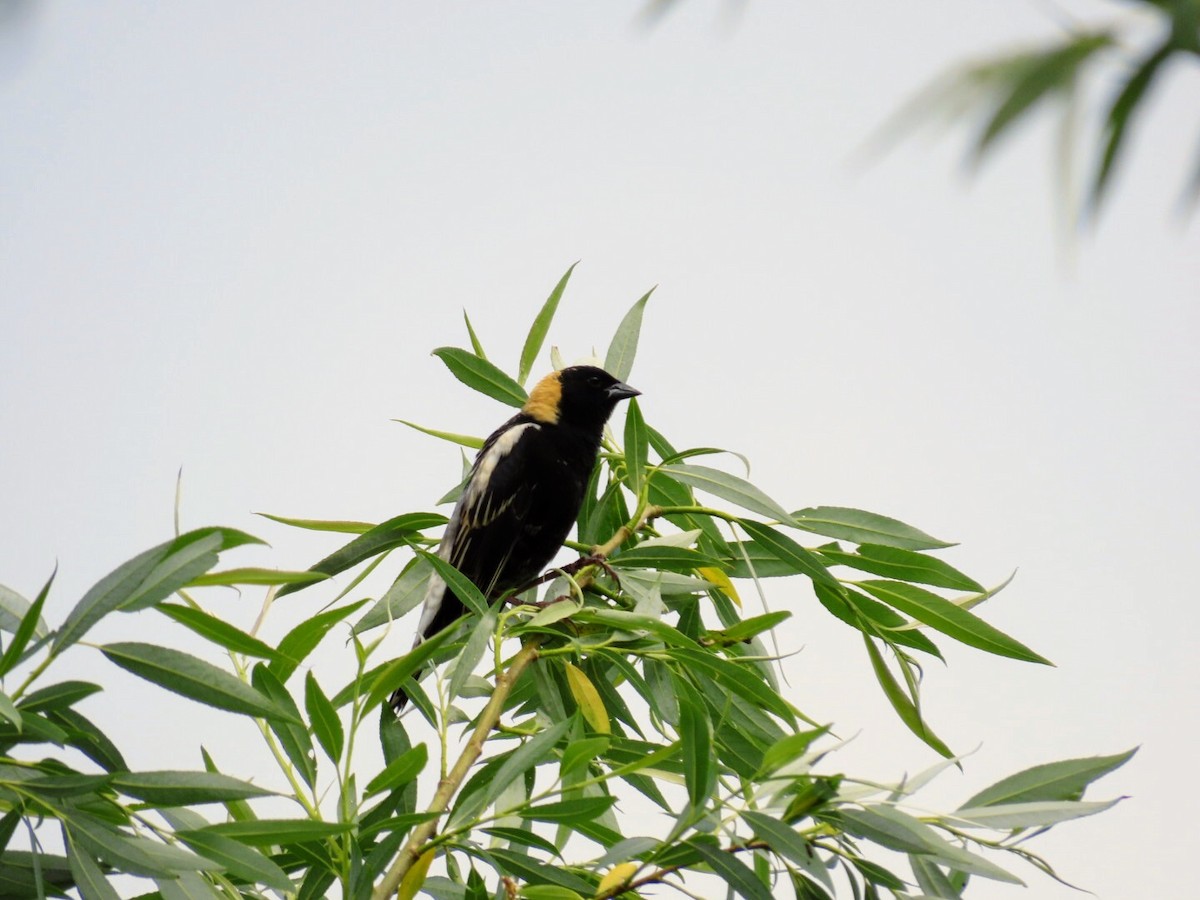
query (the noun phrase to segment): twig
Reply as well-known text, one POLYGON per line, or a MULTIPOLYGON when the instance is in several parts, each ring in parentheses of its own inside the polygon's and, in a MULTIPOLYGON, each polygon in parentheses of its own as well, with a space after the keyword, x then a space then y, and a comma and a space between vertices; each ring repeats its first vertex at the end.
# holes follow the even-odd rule
MULTIPOLYGON (((496 687, 461 755, 447 776, 440 783, 427 811, 439 814, 444 813, 473 765, 482 754, 487 737, 499 721, 506 700, 514 685, 527 666, 536 658, 539 640, 535 638, 527 642, 513 659, 507 670, 497 678, 496 687)), ((425 851, 425 845, 436 832, 437 818, 425 822, 417 827, 383 879, 372 893, 372 900, 385 900, 395 894, 404 876, 425 851)))

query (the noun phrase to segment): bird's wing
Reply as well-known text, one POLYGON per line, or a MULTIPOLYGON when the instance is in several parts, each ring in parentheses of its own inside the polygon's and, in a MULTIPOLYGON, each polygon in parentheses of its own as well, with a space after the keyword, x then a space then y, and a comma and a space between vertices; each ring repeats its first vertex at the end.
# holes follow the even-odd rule
MULTIPOLYGON (((487 595, 496 587, 496 580, 505 568, 521 518, 528 510, 530 499, 529 481, 518 458, 512 455, 512 451, 527 432, 541 428, 536 422, 524 421, 518 416, 508 422, 489 437, 478 454, 461 496, 452 514, 439 549, 439 556, 455 566, 487 595)), ((430 580, 418 628, 418 641, 427 635, 436 620, 448 625, 447 615, 440 615, 446 584, 436 575, 430 580)), ((461 612, 456 609, 449 622, 461 612)))

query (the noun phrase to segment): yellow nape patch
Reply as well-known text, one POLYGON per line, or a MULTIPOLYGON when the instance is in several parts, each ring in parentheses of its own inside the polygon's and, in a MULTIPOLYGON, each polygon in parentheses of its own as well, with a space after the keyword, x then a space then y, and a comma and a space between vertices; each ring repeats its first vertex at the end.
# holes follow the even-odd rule
POLYGON ((554 372, 544 377, 535 385, 522 409, 522 411, 537 421, 549 424, 557 424, 559 417, 559 405, 562 394, 562 385, 558 373, 554 372))

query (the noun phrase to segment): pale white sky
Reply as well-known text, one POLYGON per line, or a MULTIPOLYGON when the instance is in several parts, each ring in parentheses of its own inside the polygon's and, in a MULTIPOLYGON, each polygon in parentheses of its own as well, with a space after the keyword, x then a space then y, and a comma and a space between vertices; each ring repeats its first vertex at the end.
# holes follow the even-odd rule
MULTIPOLYGON (((983 615, 1059 664, 1037 668, 945 646, 951 667, 928 672, 929 718, 955 750, 982 749, 928 792, 930 806, 955 804, 1002 775, 1041 761, 1144 747, 1136 760, 1093 790, 1096 798, 1133 795, 1110 814, 1064 825, 1038 843, 1063 875, 1107 900, 1174 895, 1196 832, 1185 791, 1200 733, 1193 562, 1200 544, 1196 385, 1200 385, 1197 230, 1170 217, 1195 148, 1197 69, 1181 67, 1146 119, 1099 231, 1069 251, 1056 237, 1050 127, 1022 133, 973 182, 963 176, 961 140, 914 140, 865 171, 849 164, 873 130, 935 72, 960 58, 1055 34, 1057 15, 1045 3, 750 3, 728 6, 692 0, 650 32, 635 26, 638 3, 252 4, 20 4, 0 26, 0 581, 32 597, 59 561, 49 617, 59 619, 90 584, 126 558, 170 536, 175 470, 184 467, 184 527, 219 523, 245 528, 275 545, 238 561, 303 568, 334 544, 253 518, 252 511, 374 521, 432 505, 459 474, 457 451, 390 422, 393 417, 484 435, 508 412, 459 388, 428 350, 465 341, 460 312, 466 306, 492 358, 513 368, 530 318, 564 268, 582 258, 550 338, 571 358, 603 348, 627 306, 655 283, 634 375, 648 421, 681 445, 721 445, 750 455, 756 482, 787 506, 861 505, 963 543, 945 558, 988 584, 1019 575, 983 615)), ((860 737, 837 757, 842 768, 883 779, 924 768, 934 757, 894 719, 872 679, 858 639, 797 587, 773 592, 773 606, 795 608, 791 694, 806 712, 860 737)), ((196 766, 201 741, 236 775, 258 758, 252 731, 195 705, 184 722, 162 718, 183 709, 81 647, 62 671, 113 685, 85 706, 141 767, 196 766)), ((180 628, 146 614, 107 622, 95 639, 148 638, 186 644, 180 628)), ((978 883, 975 898, 1076 896, 1032 872, 1029 892, 978 883)), ((248 628, 258 603, 229 596, 212 607, 248 628)), ((332 641, 316 664, 336 686, 347 653, 332 641)), ((273 635, 326 597, 292 597, 273 635)), ((1126 7, 1079 1, 1065 8, 1120 16, 1126 7)))

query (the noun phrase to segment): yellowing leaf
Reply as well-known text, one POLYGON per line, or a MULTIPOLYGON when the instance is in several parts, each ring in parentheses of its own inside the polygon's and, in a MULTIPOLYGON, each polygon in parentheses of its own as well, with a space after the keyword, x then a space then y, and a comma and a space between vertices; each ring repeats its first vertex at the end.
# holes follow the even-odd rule
POLYGON ((734 585, 724 571, 716 567, 702 567, 697 569, 698 574, 719 589, 741 609, 742 603, 734 585))
POLYGON ((404 876, 397 890, 397 900, 413 900, 423 885, 427 874, 435 855, 435 850, 430 849, 423 854, 412 866, 404 876))
POLYGON ((603 877, 598 886, 596 893, 602 895, 611 891, 616 888, 626 884, 639 868, 639 864, 634 862, 625 862, 615 866, 603 877))
POLYGON ((565 663, 568 686, 584 718, 594 731, 603 734, 612 733, 607 711, 597 690, 584 672, 570 662, 565 663))

